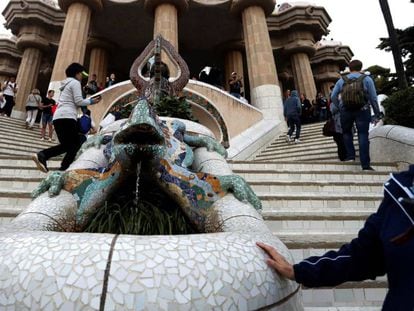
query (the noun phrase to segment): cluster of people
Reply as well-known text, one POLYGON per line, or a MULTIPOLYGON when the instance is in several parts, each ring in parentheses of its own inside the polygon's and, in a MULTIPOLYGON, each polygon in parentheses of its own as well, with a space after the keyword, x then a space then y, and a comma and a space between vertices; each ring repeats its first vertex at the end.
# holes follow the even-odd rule
MULTIPOLYGON (((198 80, 210 84, 223 90, 225 89, 222 83, 223 79, 222 78, 222 73, 220 69, 215 66, 211 67, 206 67, 200 72, 199 76, 192 76, 192 80, 198 80)), ((230 96, 231 95, 244 103, 248 104, 248 100, 244 97, 243 86, 244 88, 243 81, 243 77, 237 74, 237 72, 233 71, 230 76, 227 82, 228 84, 230 96)))
POLYGON ((290 91, 286 93, 283 105, 284 107, 284 116, 289 128, 286 139, 289 143, 293 138, 296 143, 300 142, 301 123, 315 121, 325 121, 331 118, 334 125, 333 138, 337 145, 338 149, 338 158, 342 161, 355 161, 356 156, 353 142, 354 130, 354 124, 358 135, 360 163, 363 170, 375 170, 370 166, 369 145, 368 134, 370 123, 376 124, 380 119, 381 115, 377 99, 377 95, 374 83, 371 77, 361 72, 362 68, 362 62, 358 60, 354 60, 349 63, 350 73, 340 78, 335 85, 331 87, 331 94, 327 100, 321 93, 317 94, 314 104, 311 104, 304 94, 299 95, 296 90, 290 91), (374 114, 371 118, 371 106, 374 114), (295 131, 295 137, 292 136, 295 131))
POLYGON ((99 83, 98 83, 96 74, 92 74, 90 79, 87 84, 83 87, 83 91, 85 95, 93 95, 98 92, 102 91, 104 89, 116 84, 116 77, 114 73, 111 73, 110 75, 106 77, 105 82, 105 84, 99 83))
MULTIPOLYGON (((326 98, 321 92, 316 93, 316 98, 311 101, 307 97, 305 93, 301 93, 299 97, 301 105, 301 112, 300 119, 302 124, 315 122, 322 121, 326 121, 329 115, 330 98, 326 98)), ((292 95, 292 91, 288 89, 284 92, 283 103, 292 95)))

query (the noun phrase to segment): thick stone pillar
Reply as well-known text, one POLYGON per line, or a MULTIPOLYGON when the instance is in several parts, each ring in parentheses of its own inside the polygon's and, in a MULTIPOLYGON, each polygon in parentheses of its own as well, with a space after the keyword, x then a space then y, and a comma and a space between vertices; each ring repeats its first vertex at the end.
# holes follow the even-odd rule
POLYGON ((164 3, 159 5, 155 8, 154 17, 154 38, 160 34, 168 41, 178 50, 178 13, 177 8, 172 4, 168 3, 164 3))
POLYGON ((91 49, 90 58, 89 73, 90 75, 95 74, 97 75, 97 80, 98 86, 105 85, 105 80, 107 75, 108 59, 108 53, 105 49, 97 47, 91 49))
POLYGON ((34 26, 23 26, 20 30, 16 44, 19 49, 23 51, 23 53, 16 80, 18 86, 18 90, 15 101, 16 105, 13 109, 13 117, 22 118, 25 114, 25 106, 27 98, 31 91, 32 90, 37 87, 37 81, 43 54, 48 48, 48 42, 45 38, 44 29, 38 26, 32 25, 34 26))
POLYGON ((105 83, 105 79, 108 74, 107 70, 108 66, 109 56, 109 52, 114 46, 112 43, 95 38, 89 38, 88 43, 88 49, 90 49, 90 58, 89 67, 88 71, 90 75, 95 74, 97 75, 98 86, 102 84, 104 87, 105 83))
POLYGON ((266 14, 270 15, 274 8, 275 2, 271 0, 264 1, 235 0, 232 4, 232 8, 233 12, 240 13, 242 18, 244 36, 251 94, 251 103, 262 110, 265 119, 274 119, 283 120, 283 114, 282 99, 280 89, 278 85, 278 78, 266 20, 266 14))
POLYGON ((299 93, 303 93, 306 94, 307 98, 312 99, 316 98, 316 91, 317 93, 315 82, 312 71, 308 54, 302 52, 298 52, 300 53, 295 53, 291 55, 291 63, 294 77, 295 87, 299 93))
POLYGON ((18 73, 16 80, 18 86, 18 90, 15 101, 16 105, 13 110, 23 112, 24 114, 25 108, 26 100, 31 91, 36 87, 37 80, 42 58, 42 51, 36 48, 26 48, 23 53, 21 64, 19 68, 18 73))
MULTIPOLYGON (((183 11, 188 9, 188 0, 146 0, 145 5, 146 9, 154 12, 154 33, 153 31, 154 38, 158 35, 162 35, 162 37, 171 43, 175 47, 177 51, 179 50, 178 41, 178 16, 179 12, 183 11)), ((166 63, 170 70, 170 76, 172 77, 176 76, 178 68, 174 64, 172 60, 167 57, 165 53, 162 53, 162 61, 166 63)))
MULTIPOLYGON (((228 51, 225 56, 225 87, 228 92, 229 90, 229 85, 228 81, 230 78, 232 72, 236 72, 238 75, 244 78, 243 58, 243 55, 241 51, 235 50, 231 50, 233 51, 228 51)), ((243 86, 244 84, 244 79, 243 80, 243 86)))
POLYGON ((320 84, 320 90, 325 97, 328 98, 328 97, 330 93, 330 87, 336 83, 328 82, 330 81, 325 81, 320 84))
POLYGON ((91 18, 92 10, 97 10, 102 8, 101 0, 59 0, 59 4, 62 10, 66 11, 66 17, 53 70, 51 78, 50 88, 58 90, 59 86, 61 80, 65 79, 65 70, 70 63, 75 62, 83 63, 86 49, 87 41, 91 18))

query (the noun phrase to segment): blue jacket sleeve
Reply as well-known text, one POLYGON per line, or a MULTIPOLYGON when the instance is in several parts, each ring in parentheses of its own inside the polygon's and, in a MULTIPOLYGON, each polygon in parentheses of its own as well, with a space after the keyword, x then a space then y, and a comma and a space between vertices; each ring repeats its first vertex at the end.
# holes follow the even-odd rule
POLYGON ((366 279, 375 279, 375 277, 385 274, 384 252, 380 238, 380 231, 382 224, 384 209, 384 200, 376 213, 371 215, 367 220, 364 226, 360 231, 357 237, 348 244, 343 245, 338 251, 330 251, 320 257, 316 256, 308 258, 299 263, 294 265, 295 278, 297 282, 309 287, 335 286, 348 281, 360 281, 366 279))
POLYGON ((331 100, 335 105, 339 107, 339 101, 338 97, 340 93, 342 90, 343 84, 344 82, 342 78, 336 82, 336 83, 331 95, 331 100))
POLYGON ((298 112, 300 116, 302 112, 302 108, 301 103, 299 98, 297 98, 297 102, 296 104, 297 108, 297 112, 298 112))
POLYGON ((377 100, 377 95, 374 82, 373 81, 371 77, 366 77, 364 80, 364 87, 366 90, 368 96, 368 100, 373 109, 374 113, 376 117, 379 117, 380 113, 379 106, 377 100))

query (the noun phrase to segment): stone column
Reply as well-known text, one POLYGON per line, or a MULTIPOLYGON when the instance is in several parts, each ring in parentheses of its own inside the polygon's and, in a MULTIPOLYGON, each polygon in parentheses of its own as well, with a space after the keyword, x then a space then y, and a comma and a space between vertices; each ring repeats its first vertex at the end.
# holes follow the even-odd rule
MULTIPOLYGON (((59 4, 62 10, 66 12, 66 17, 53 70, 51 78, 50 87, 52 89, 58 90, 61 80, 65 79, 65 70, 70 63, 75 62, 82 63, 83 65, 92 12, 94 10, 100 10, 102 6, 101 0, 59 0, 59 4)), ((58 93, 55 97, 58 98, 58 93)))
POLYGON ((286 34, 287 41, 284 45, 284 52, 290 57, 293 77, 296 90, 300 93, 304 93, 309 100, 315 99, 317 91, 315 81, 310 62, 310 58, 316 53, 314 37, 311 31, 300 29, 291 30, 286 34))
POLYGON ((262 110, 265 119, 274 119, 283 120, 283 114, 282 99, 280 89, 278 85, 278 78, 266 20, 266 15, 270 15, 274 8, 275 2, 271 0, 268 1, 234 0, 232 4, 232 11, 241 14, 242 19, 249 78, 252 104, 262 110))
MULTIPOLYGON (((177 51, 179 50, 178 39, 178 13, 188 9, 188 0, 145 0, 145 8, 149 10, 154 12, 154 33, 153 31, 154 38, 158 35, 162 35, 164 39, 168 40, 176 49, 177 51)), ((176 76, 177 72, 177 66, 175 66, 171 59, 168 58, 165 53, 162 53, 162 61, 166 63, 170 69, 170 73, 171 77, 176 76)))
POLYGON ((177 9, 173 4, 167 3, 162 3, 155 8, 154 17, 154 38, 160 34, 174 46, 178 51, 178 13, 177 9))
MULTIPOLYGON (((228 81, 230 78, 232 72, 235 72, 240 76, 244 78, 243 58, 242 52, 237 50, 231 50, 233 51, 228 51, 225 56, 225 87, 228 92, 229 90, 229 85, 228 81)), ((243 85, 244 83, 244 79, 243 80, 243 85)))
POLYGON ((16 43, 18 48, 23 51, 21 62, 18 71, 16 79, 18 90, 15 101, 16 105, 13 110, 13 117, 22 118, 25 116, 25 106, 27 98, 30 93, 37 85, 38 76, 42 60, 43 52, 48 49, 48 42, 45 38, 44 29, 38 26, 34 25, 32 26, 24 26, 20 29, 17 42, 16 43))
POLYGON ((107 70, 108 66, 109 56, 109 52, 114 46, 112 43, 95 38, 89 38, 88 43, 88 49, 90 49, 90 58, 89 67, 88 71, 90 75, 94 74, 98 75, 97 76, 98 87, 101 84, 105 85, 105 79, 108 74, 107 70))
POLYGON ((315 82, 312 71, 308 54, 303 52, 299 52, 291 55, 291 62, 294 78, 295 83, 295 87, 299 93, 302 93, 306 94, 307 98, 312 99, 316 98, 316 91, 317 93, 315 82))
POLYGON ((328 81, 325 81, 320 84, 320 90, 325 97, 328 98, 328 97, 330 93, 330 89, 331 85, 332 85, 336 84, 328 81))

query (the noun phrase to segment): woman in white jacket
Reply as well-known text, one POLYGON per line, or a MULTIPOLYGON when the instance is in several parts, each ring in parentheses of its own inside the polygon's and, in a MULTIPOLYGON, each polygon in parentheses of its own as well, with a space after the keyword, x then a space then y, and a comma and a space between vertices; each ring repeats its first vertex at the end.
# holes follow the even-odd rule
POLYGON ((60 143, 59 145, 43 150, 32 156, 38 168, 44 172, 48 172, 47 163, 47 159, 66 153, 61 163, 59 170, 66 170, 74 160, 81 144, 77 123, 77 111, 78 107, 86 106, 98 103, 101 98, 99 97, 84 99, 82 93, 81 81, 83 76, 87 76, 85 69, 80 63, 73 63, 67 67, 65 72, 67 77, 62 83, 60 89, 61 93, 58 101, 58 105, 53 118, 53 124, 60 143))
POLYGON ((42 103, 42 99, 40 95, 40 91, 37 89, 33 89, 31 93, 28 96, 26 103, 26 116, 27 114, 26 121, 26 128, 33 128, 38 113, 39 107, 40 107, 42 103))

